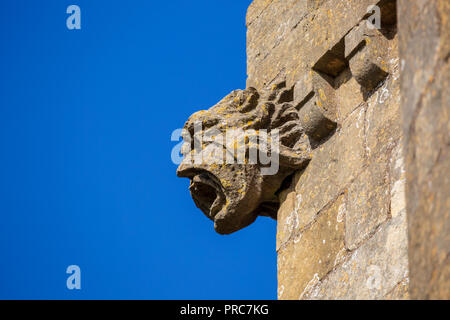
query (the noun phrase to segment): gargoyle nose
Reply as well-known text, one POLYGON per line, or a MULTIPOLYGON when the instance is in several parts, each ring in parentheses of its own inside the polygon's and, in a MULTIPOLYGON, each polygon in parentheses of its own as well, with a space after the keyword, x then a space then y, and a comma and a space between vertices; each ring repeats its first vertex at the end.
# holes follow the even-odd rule
POLYGON ((195 175, 195 169, 193 165, 189 163, 182 162, 177 169, 177 176, 179 177, 190 178, 190 179, 194 177, 195 175))
POLYGON ((177 176, 180 177, 192 179, 195 176, 204 171, 208 171, 208 170, 207 166, 200 164, 196 164, 189 158, 185 158, 181 163, 177 169, 177 176))

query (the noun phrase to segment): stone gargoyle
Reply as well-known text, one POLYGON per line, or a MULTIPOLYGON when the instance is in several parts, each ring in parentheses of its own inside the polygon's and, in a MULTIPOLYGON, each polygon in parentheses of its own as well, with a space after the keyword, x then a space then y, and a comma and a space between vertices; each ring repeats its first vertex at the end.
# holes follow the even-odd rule
POLYGON ((286 89, 284 82, 260 92, 253 88, 233 91, 216 105, 205 111, 200 111, 192 115, 185 124, 183 131, 184 144, 182 148, 183 160, 177 170, 177 176, 189 178, 191 195, 196 205, 207 217, 213 221, 215 230, 220 234, 229 234, 239 230, 254 222, 258 216, 267 216, 276 219, 279 206, 278 194, 295 171, 305 168, 311 158, 311 146, 310 139, 299 118, 299 111, 292 103, 292 90, 286 89), (264 154, 260 151, 265 151, 270 157, 270 161, 250 159, 252 154, 264 154), (265 131, 267 137, 276 132, 264 142, 259 133, 265 131), (217 138, 226 136, 224 143, 217 143, 217 138), (218 158, 225 159, 228 161, 217 161, 218 158), (240 153, 236 152, 237 148, 244 151, 240 153), (275 168, 275 170, 268 170, 268 166, 275 168), (228 135, 231 130, 234 135, 228 135), (257 138, 252 139, 256 134, 257 138))

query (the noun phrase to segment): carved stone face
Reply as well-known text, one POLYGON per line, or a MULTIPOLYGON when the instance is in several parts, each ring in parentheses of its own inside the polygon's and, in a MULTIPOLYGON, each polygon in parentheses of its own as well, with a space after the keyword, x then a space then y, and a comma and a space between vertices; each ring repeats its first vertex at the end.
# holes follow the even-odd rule
POLYGON ((194 113, 185 124, 183 137, 185 141, 183 149, 184 158, 177 171, 178 177, 186 177, 190 179, 190 191, 195 204, 209 218, 214 221, 215 230, 221 234, 229 234, 248 226, 259 216, 268 216, 276 219, 279 202, 277 194, 283 183, 293 172, 306 166, 310 159, 310 147, 308 138, 299 123, 298 112, 291 104, 285 102, 287 93, 281 84, 259 94, 254 88, 234 91, 209 110, 194 113), (271 161, 263 166, 260 156, 255 162, 250 155, 267 150, 271 161), (260 132, 267 131, 268 140, 262 141, 260 132), (271 135, 279 130, 279 136, 271 135), (276 170, 268 170, 269 166, 276 170), (260 139, 254 139, 255 135, 260 139))

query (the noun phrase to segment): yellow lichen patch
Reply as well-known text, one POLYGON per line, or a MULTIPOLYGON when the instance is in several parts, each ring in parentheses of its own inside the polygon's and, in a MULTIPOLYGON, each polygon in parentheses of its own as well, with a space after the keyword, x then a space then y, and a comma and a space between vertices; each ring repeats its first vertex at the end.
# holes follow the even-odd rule
POLYGON ((232 186, 232 185, 230 181, 224 179, 220 179, 220 181, 223 187, 228 188, 232 186))
POLYGON ((324 101, 328 100, 327 99, 327 98, 323 89, 320 89, 318 90, 320 99, 322 99, 324 101))

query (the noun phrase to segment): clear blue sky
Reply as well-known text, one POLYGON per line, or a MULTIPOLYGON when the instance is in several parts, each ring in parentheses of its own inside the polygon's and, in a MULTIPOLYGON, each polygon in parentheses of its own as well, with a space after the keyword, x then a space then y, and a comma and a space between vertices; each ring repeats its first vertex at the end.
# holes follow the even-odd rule
POLYGON ((0 3, 0 38, 1 42, 0 77, 0 216, 0 298, 73 299, 117 298, 158 299, 276 299, 276 257, 275 246, 276 222, 262 217, 250 227, 230 236, 216 235, 212 224, 195 206, 188 192, 188 180, 176 178, 176 166, 171 162, 170 153, 175 143, 170 141, 171 131, 182 126, 187 117, 195 111, 212 106, 232 90, 246 87, 245 14, 250 0, 213 1, 209 0, 132 1, 80 0, 5 0, 0 3), (66 27, 66 7, 71 4, 80 5, 82 13, 82 31, 69 31, 66 27), (72 264, 80 265, 82 273, 82 290, 70 292, 66 287, 66 267, 72 264))

